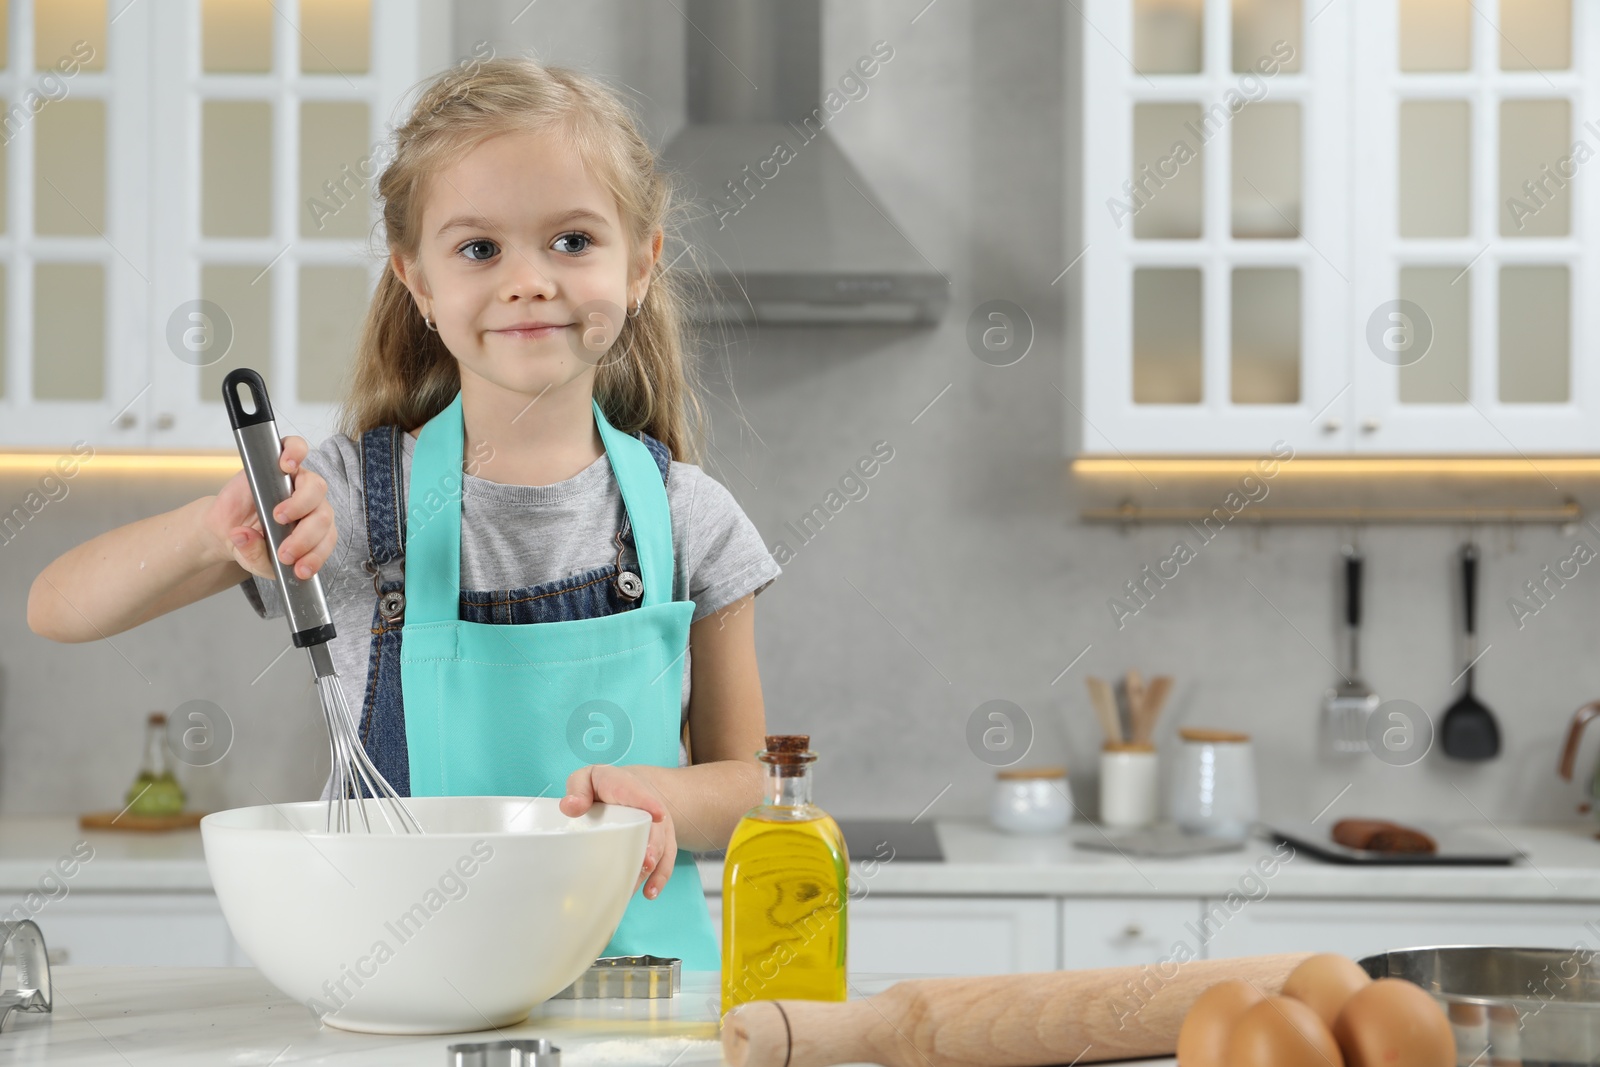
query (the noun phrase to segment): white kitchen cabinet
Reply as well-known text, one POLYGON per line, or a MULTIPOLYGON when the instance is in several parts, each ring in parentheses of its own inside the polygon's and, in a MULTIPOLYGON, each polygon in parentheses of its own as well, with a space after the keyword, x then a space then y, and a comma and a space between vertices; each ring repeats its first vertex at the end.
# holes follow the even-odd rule
MULTIPOLYGON (((77 892, 48 903, 32 917, 43 933, 52 962, 79 965, 216 967, 251 965, 231 935, 214 893, 77 892)), ((0 910, 8 912, 20 902, 15 900, 0 903, 0 910)))
POLYGON ((1569 949, 1579 945, 1600 948, 1600 934, 1594 905, 1574 903, 1479 903, 1448 901, 1267 900, 1247 904, 1229 918, 1220 898, 1202 901, 1203 912, 1216 916, 1210 922, 1211 938, 1206 951, 1207 958, 1303 951, 1334 952, 1355 958, 1406 947, 1461 944, 1491 944, 1569 949))
POLYGON ((1600 337, 1600 305, 1583 299, 1600 264, 1600 168, 1588 162, 1600 146, 1600 82, 1583 76, 1600 62, 1600 19, 1589 5, 1572 4, 1536 26, 1508 7, 1503 26, 1458 4, 1241 4, 1234 0, 1165 4, 1087 0, 1080 28, 1082 130, 1080 203, 1082 235, 1067 252, 1082 288, 1083 407, 1069 413, 1082 427, 1082 454, 1266 454, 1280 438, 1301 454, 1527 454, 1600 452, 1600 376, 1583 357, 1600 337))
POLYGON ((67 446, 79 438, 99 447, 144 444, 144 424, 124 418, 149 381, 146 331, 151 236, 146 217, 149 146, 142 134, 148 115, 150 5, 130 6, 109 22, 103 6, 46 4, 38 0, 19 0, 10 6, 0 91, 9 108, 4 139, 4 225, 0 232, 0 322, 0 444, 67 446))
MULTIPOLYGON (((1059 967, 1057 949, 1059 942, 1057 901, 1049 898, 897 896, 871 894, 849 902, 847 964, 850 972, 977 975, 1053 970, 1059 967)), ((721 896, 706 896, 720 948, 721 934, 721 896)))
POLYGON ((1174 946, 1181 942, 1188 944, 1194 956, 1203 954, 1196 929, 1201 903, 1195 898, 1065 898, 1060 900, 1061 968, 1078 969, 1144 965, 1175 957, 1174 946))
POLYGON ((220 379, 238 365, 258 368, 268 381, 281 431, 319 441, 328 434, 378 268, 368 244, 375 219, 370 192, 384 163, 390 118, 403 117, 408 87, 447 59, 449 5, 443 0, 386 0, 350 21, 340 5, 291 2, 266 5, 180 3, 105 5, 13 0, 0 88, 8 101, 38 98, 48 77, 67 86, 6 136, 4 230, 0 234, 0 446, 63 450, 78 440, 100 448, 232 449, 232 438, 220 400, 220 379))
POLYGON ((1039 898, 896 897, 871 895, 850 904, 849 965, 852 971, 973 975, 1026 972, 1058 969, 1058 912, 1054 900, 1039 898))

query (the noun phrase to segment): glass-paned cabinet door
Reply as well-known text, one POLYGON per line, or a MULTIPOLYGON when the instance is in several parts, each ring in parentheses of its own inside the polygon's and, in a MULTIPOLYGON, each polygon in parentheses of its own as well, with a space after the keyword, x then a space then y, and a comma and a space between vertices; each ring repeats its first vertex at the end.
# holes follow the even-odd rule
POLYGON ((420 73, 416 64, 419 0, 183 0, 160 8, 166 35, 183 43, 182 60, 156 79, 158 126, 157 175, 174 225, 158 310, 158 383, 152 404, 172 446, 232 447, 232 439, 220 398, 221 381, 232 368, 249 365, 265 376, 281 433, 304 435, 314 446, 333 432, 361 324, 379 272, 382 242, 371 190, 384 163, 389 115, 420 73))
POLYGON ((1355 349, 1355 449, 1376 452, 1591 452, 1600 447, 1600 384, 1581 356, 1597 339, 1595 303, 1580 296, 1594 282, 1593 255, 1600 153, 1600 93, 1596 89, 1600 8, 1571 0, 1374 0, 1354 23, 1355 191, 1354 329, 1366 332, 1355 349))
POLYGON ((1281 438, 1300 450, 1343 450, 1348 444, 1349 383, 1341 340, 1345 307, 1322 296, 1348 284, 1348 157, 1345 137, 1314 136, 1314 131, 1347 128, 1349 5, 1315 5, 1299 0, 1090 0, 1084 6, 1083 277, 1085 415, 1083 451, 1130 454, 1172 452, 1266 453, 1281 438))
POLYGON ((146 101, 150 10, 126 10, 111 18, 106 0, 12 0, 0 4, 0 122, 0 447, 68 447, 80 440, 96 448, 142 445, 146 439, 149 383, 144 349, 145 291, 150 277, 149 236, 142 207, 148 147, 140 136, 146 101))

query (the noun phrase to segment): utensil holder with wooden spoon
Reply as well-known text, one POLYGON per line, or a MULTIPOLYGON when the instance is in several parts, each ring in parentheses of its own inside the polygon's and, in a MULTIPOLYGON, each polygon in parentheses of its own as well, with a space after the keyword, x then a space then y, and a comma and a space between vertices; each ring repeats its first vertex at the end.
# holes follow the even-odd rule
POLYGON ((723 1018, 723 1060, 734 1067, 813 1067, 866 1062, 892 1067, 1028 1067, 1174 1055, 1182 1020, 1200 993, 1220 980, 1240 977, 1270 996, 1279 993, 1287 976, 1310 952, 1090 970, 901 981, 874 996, 843 1002, 788 1000, 747 1002, 723 1018))

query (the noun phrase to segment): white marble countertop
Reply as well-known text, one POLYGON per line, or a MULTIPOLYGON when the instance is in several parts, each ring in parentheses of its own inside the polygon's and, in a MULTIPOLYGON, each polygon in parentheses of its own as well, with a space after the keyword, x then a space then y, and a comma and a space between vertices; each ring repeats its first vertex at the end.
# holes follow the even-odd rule
MULTIPOLYGON (((312 1061, 350 1067, 441 1067, 449 1044, 508 1039, 548 1038, 561 1050, 563 1067, 603 1064, 687 1067, 722 1063, 718 1033, 718 975, 714 972, 684 972, 679 993, 669 1000, 562 1000, 546 1002, 522 1024, 491 1033, 398 1037, 351 1033, 320 1025, 312 1013, 274 988, 254 969, 63 967, 53 969, 54 1011, 49 1014, 17 1014, 0 1038, 0 1062, 19 1065, 50 1064, 72 1067, 160 1063, 163 1067, 214 1067, 219 1064, 266 1066, 312 1061)), ((862 996, 881 991, 897 979, 891 975, 857 975, 850 982, 862 996)), ((1122 1062, 1127 1064, 1173 1065, 1174 1059, 1122 1062)))
MULTIPOLYGON (((1222 895, 1237 889, 1244 872, 1273 853, 1272 843, 1252 839, 1243 851, 1180 859, 1148 859, 1073 847, 1070 835, 1097 833, 1091 826, 1076 826, 1062 834, 1030 838, 1006 836, 978 821, 944 820, 935 822, 946 859, 941 863, 884 862, 872 867, 853 865, 855 879, 880 895, 1106 896, 1179 897, 1222 895)), ((1328 864, 1303 854, 1282 865, 1273 878, 1275 896, 1310 898, 1551 900, 1600 902, 1600 846, 1587 823, 1560 826, 1460 824, 1488 841, 1511 844, 1527 853, 1527 859, 1509 867, 1411 867, 1369 868, 1328 864)), ((92 849, 92 857, 78 864, 66 880, 73 891, 211 892, 198 830, 151 834, 79 830, 73 816, 0 817, 0 898, 33 890, 61 863, 92 849)), ((698 865, 705 889, 720 893, 721 861, 701 860, 698 865)))

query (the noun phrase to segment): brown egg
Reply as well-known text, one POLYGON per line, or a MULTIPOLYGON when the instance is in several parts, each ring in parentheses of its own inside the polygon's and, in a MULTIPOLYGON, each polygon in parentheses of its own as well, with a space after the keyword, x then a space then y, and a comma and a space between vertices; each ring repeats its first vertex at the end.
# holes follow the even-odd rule
POLYGON ((1332 1034, 1314 1010, 1300 1001, 1283 996, 1268 998, 1246 1011, 1236 1024, 1227 1046, 1226 1067, 1344 1067, 1344 1059, 1332 1034))
POLYGON ((1184 1018, 1177 1043, 1177 1057, 1180 1067, 1230 1067, 1226 1056, 1227 1043, 1237 1021, 1250 1008, 1264 1000, 1263 994, 1242 979, 1227 979, 1210 986, 1197 998, 1184 1018))
POLYGON ((1372 980, 1358 964, 1343 955, 1328 953, 1312 956, 1301 963, 1287 978, 1282 990, 1282 994, 1300 1001, 1313 1009, 1327 1026, 1332 1027, 1346 1001, 1358 990, 1370 984, 1372 980))
POLYGON ((1445 1011, 1430 995, 1418 986, 1402 979, 1381 978, 1350 996, 1332 1029, 1350 1067, 1454 1067, 1457 1061, 1454 1037, 1445 1011))

